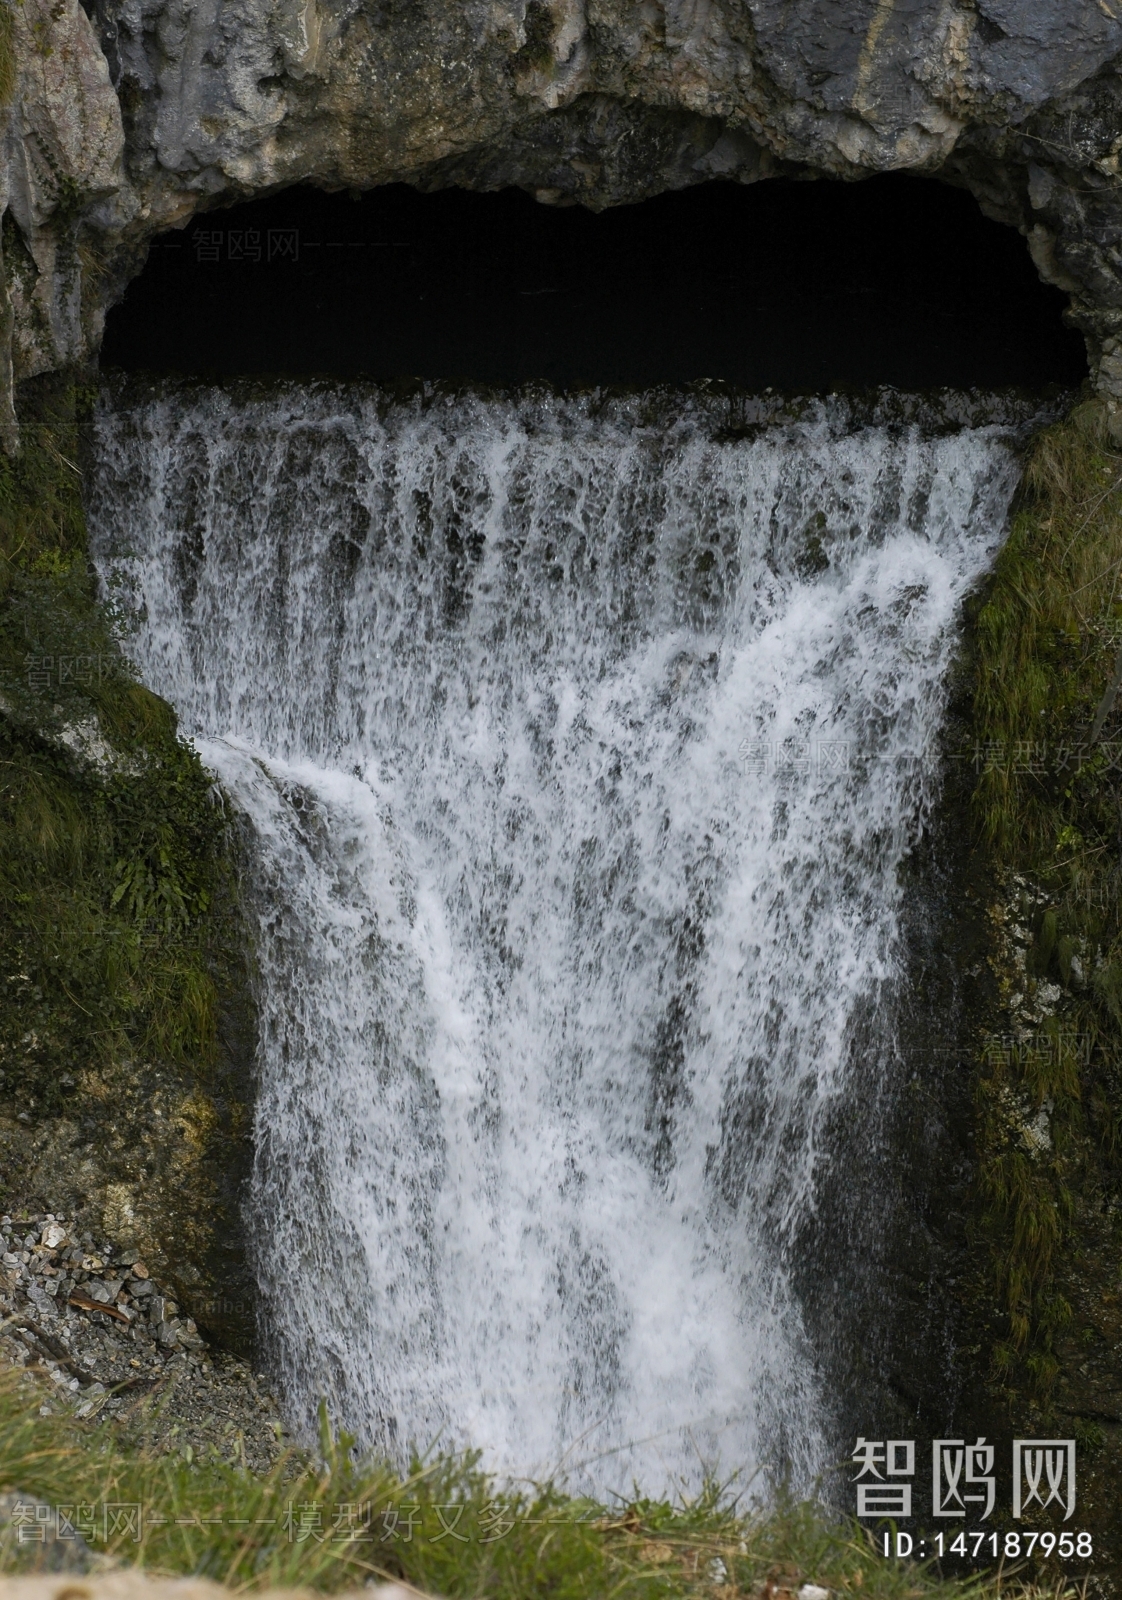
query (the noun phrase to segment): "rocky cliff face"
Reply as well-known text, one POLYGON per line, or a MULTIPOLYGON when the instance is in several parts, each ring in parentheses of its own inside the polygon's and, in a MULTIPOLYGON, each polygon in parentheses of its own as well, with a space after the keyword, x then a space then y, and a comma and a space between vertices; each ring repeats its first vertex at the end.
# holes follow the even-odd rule
POLYGON ((858 179, 880 171, 916 171, 969 187, 988 214, 1022 231, 1042 276, 1067 291, 1103 393, 1122 402, 1122 0, 585 0, 104 0, 2 0, 8 45, 0 70, 3 102, 4 330, 16 379, 88 356, 98 346, 105 310, 142 264, 151 237, 202 210, 300 182, 359 189, 397 180, 421 186, 524 187, 546 202, 606 207, 719 176, 749 182, 775 174, 858 179))

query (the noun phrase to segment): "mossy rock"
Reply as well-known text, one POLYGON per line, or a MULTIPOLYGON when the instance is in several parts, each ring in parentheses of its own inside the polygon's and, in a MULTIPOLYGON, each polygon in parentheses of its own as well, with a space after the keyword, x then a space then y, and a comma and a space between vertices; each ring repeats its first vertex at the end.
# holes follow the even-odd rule
POLYGON ((0 463, 0 985, 0 1188, 5 1204, 80 1213, 95 1234, 142 1249, 209 1335, 241 1349, 252 1344, 255 1312, 242 1235, 241 1195, 251 1161, 253 1024, 246 969, 246 933, 238 908, 237 843, 212 779, 177 732, 173 710, 138 683, 87 568, 81 494, 84 417, 92 392, 73 376, 55 376, 25 385, 19 395, 22 452, 0 463))
POLYGON ((980 891, 975 917, 985 959, 964 981, 963 1050, 973 1062, 972 1215, 959 1253, 961 1392, 956 1427, 994 1439, 1023 1435, 1075 1437, 1079 1443, 1080 1525, 1095 1532, 1096 1576, 1122 1574, 1116 1510, 1122 1490, 1122 1348, 1116 1337, 1122 1282, 1122 1153, 1122 706, 1108 705, 1098 739, 1091 736, 1122 645, 1122 464, 1105 404, 1089 399, 1032 441, 1005 546, 986 585, 969 608, 966 658, 961 669, 959 736, 970 746, 948 798, 972 824, 968 869, 980 891), (1095 1360, 1083 1336, 1090 1329, 1095 1360))

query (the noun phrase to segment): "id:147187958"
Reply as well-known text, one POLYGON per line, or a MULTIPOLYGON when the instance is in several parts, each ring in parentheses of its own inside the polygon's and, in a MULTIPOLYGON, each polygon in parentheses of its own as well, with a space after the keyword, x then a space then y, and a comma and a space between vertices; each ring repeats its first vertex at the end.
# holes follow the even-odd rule
POLYGON ((939 1532, 929 1537, 912 1535, 906 1532, 883 1532, 883 1554, 888 1558, 925 1560, 932 1556, 941 1559, 948 1557, 966 1558, 977 1562, 1026 1559, 1034 1554, 1047 1557, 1055 1554, 1064 1559, 1093 1557, 1093 1545, 1091 1532, 1009 1531, 960 1529, 955 1534, 939 1532))

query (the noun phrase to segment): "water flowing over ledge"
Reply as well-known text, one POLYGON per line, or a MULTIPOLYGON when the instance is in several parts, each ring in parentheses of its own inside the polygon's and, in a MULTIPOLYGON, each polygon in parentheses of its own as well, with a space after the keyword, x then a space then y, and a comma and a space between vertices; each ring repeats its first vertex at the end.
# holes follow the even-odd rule
MULTIPOLYGON (((1017 473, 1012 440, 1029 413, 993 402, 949 433, 900 400, 862 417, 833 399, 785 415, 777 404, 640 396, 614 400, 390 394, 355 385, 249 390, 103 391, 89 517, 95 561, 136 614, 131 648, 148 684, 170 700, 251 830, 260 1022, 255 1208, 268 1339, 294 1415, 309 1420, 321 1393, 342 1421, 376 1446, 477 1444, 501 1473, 568 1473, 599 1490, 697 1479, 704 1468, 785 1471, 803 1488, 832 1448, 818 1361, 791 1275, 824 1164, 839 1157, 827 1128, 871 1054, 890 1071, 904 899, 898 872, 937 798, 937 748, 960 605, 997 550, 1017 473)), ((876 1106, 850 1107, 859 1134, 876 1106)))

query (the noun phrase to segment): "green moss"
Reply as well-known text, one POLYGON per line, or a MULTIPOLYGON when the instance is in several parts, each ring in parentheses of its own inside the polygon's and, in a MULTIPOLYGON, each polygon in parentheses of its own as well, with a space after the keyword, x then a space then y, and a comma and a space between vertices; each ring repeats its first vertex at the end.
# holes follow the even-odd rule
POLYGON ((981 1051, 977 1109, 982 1224, 1006 1325, 995 1359, 1002 1381, 1046 1400, 1059 1370, 1054 1345, 1071 1312, 1057 1285, 1057 1268, 1072 1226, 1074 1195, 1093 1187, 1117 1206, 1121 1176, 1117 1163, 1122 1011, 1122 816, 1122 706, 1111 707, 1097 741, 1090 736, 1122 642, 1122 457, 1106 433, 1104 407, 1090 401, 1038 437, 1031 450, 1010 536, 976 618, 974 655, 975 815, 995 868, 994 965, 1000 988, 1000 1012, 981 1051), (1017 1015, 1035 1004, 1046 1014, 1027 1041, 1017 1015))
POLYGON ((0 4, 0 106, 8 106, 13 96, 16 85, 16 71, 11 0, 3 0, 0 4))
MULTIPOLYGON (((233 844, 211 780, 177 732, 173 711, 137 681, 85 563, 80 434, 90 395, 74 383, 53 379, 26 386, 21 396, 21 455, 0 461, 0 984, 0 1110, 31 1131, 58 1117, 96 1146, 102 1183, 134 1184, 158 1235, 150 1247, 172 1264, 189 1254, 202 1278, 217 1235, 237 1233, 235 1184, 247 1165, 247 1064, 230 1045, 228 1017, 244 1005, 243 934, 238 917, 233 844), (157 1115, 168 1129, 207 1127, 209 1135, 151 1141, 157 1115)), ((0 1168, 9 1201, 30 1181, 34 1140, 23 1153, 17 1139, 0 1168)))
POLYGON ((514 60, 537 72, 550 73, 555 65, 553 43, 556 27, 554 17, 548 6, 539 0, 529 0, 526 10, 524 22, 525 43, 514 60))

